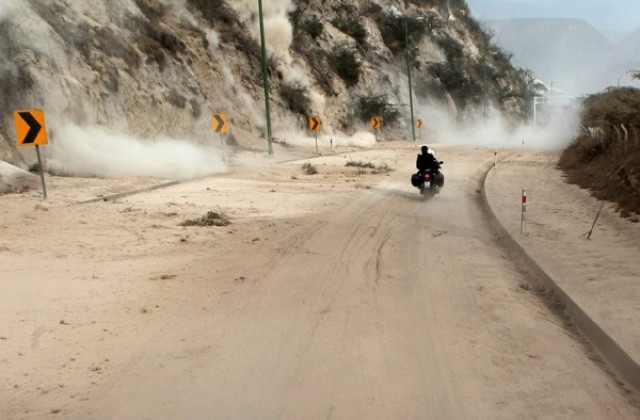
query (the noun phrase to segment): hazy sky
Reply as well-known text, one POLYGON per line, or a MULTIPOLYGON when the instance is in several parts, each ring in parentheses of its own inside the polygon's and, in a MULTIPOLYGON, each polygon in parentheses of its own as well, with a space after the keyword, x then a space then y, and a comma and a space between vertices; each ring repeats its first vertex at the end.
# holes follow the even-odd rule
POLYGON ((640 0, 466 0, 475 16, 480 19, 500 19, 512 17, 567 17, 584 19, 598 29, 610 35, 620 35, 640 29, 640 0))

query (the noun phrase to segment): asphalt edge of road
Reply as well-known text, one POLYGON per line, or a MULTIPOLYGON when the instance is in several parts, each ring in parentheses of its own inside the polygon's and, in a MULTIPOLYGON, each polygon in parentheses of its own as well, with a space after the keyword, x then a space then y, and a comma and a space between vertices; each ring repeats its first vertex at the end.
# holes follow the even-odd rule
POLYGON ((108 195, 103 196, 74 203, 76 205, 80 205, 93 203, 103 201, 103 202, 112 201, 122 198, 134 195, 152 191, 165 188, 183 183, 189 181, 171 181, 143 188, 125 192, 108 195))
POLYGON ((493 165, 484 171, 480 181, 481 191, 481 202, 497 232, 498 236, 520 256, 531 270, 532 274, 546 287, 552 291, 557 299, 564 305, 564 311, 572 320, 578 328, 591 342, 607 361, 625 381, 636 389, 640 391, 640 364, 635 360, 599 325, 589 316, 587 312, 574 301, 558 284, 554 279, 553 273, 546 271, 529 255, 525 249, 508 231, 498 218, 491 205, 490 200, 486 193, 486 184, 493 165))

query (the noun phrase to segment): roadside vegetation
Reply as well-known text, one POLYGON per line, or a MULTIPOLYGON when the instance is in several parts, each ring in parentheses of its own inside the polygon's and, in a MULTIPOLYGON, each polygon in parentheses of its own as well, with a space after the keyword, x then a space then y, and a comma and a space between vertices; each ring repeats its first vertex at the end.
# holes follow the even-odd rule
POLYGON ((612 88, 603 93, 591 96, 584 102, 583 131, 563 153, 558 165, 566 174, 569 181, 591 191, 595 197, 616 203, 621 215, 636 222, 640 220, 640 90, 626 86, 625 88, 612 88))
POLYGON ((302 165, 302 169, 305 174, 308 175, 314 175, 318 173, 318 171, 316 167, 312 164, 308 162, 302 165))
POLYGON ((393 170, 384 162, 379 165, 375 165, 373 162, 367 161, 354 161, 350 160, 344 165, 347 167, 351 167, 358 168, 359 173, 362 174, 370 173, 375 175, 380 174, 387 174, 393 170))

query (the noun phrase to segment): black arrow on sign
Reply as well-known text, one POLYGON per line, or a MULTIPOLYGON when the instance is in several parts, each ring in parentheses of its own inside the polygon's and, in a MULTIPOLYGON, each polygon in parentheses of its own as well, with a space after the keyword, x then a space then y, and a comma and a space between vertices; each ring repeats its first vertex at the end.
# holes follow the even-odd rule
POLYGON ((218 133, 222 131, 225 125, 225 121, 224 120, 219 114, 215 114, 214 117, 217 121, 217 125, 215 131, 216 132, 218 133))
POLYGON ((27 112, 19 112, 20 117, 29 125, 30 129, 23 141, 22 144, 33 144, 35 141, 42 127, 40 123, 35 119, 31 113, 27 112))
POLYGON ((314 131, 318 131, 318 129, 320 122, 318 118, 314 117, 311 118, 311 119, 313 123, 311 130, 314 131))

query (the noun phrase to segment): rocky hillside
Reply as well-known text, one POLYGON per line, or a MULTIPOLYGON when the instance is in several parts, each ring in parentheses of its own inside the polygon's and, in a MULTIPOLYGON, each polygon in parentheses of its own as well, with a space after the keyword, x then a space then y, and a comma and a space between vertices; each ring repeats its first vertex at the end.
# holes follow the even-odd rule
MULTIPOLYGON (((21 164, 33 162, 32 148, 16 148, 12 110, 38 108, 45 109, 50 141, 44 153, 52 153, 57 146, 77 137, 94 137, 96 128, 146 139, 170 138, 193 143, 211 142, 210 114, 223 110, 229 115, 233 139, 244 147, 266 149, 264 108, 257 2, 246 0, 18 0, 0 5, 0 108, 0 160, 21 164)), ((528 96, 526 73, 513 68, 507 55, 493 45, 469 12, 464 0, 354 1, 330 0, 264 0, 272 113, 275 142, 304 132, 305 116, 314 112, 322 116, 324 133, 350 135, 367 127, 366 121, 373 112, 384 115, 387 138, 409 138, 410 122, 404 30, 406 24, 417 114, 429 125, 428 103, 442 103, 461 122, 489 106, 516 120, 526 114, 524 97, 528 96)))

